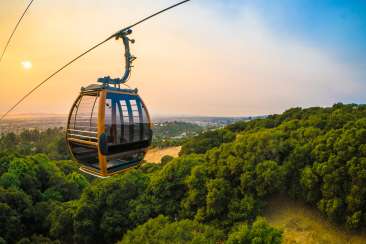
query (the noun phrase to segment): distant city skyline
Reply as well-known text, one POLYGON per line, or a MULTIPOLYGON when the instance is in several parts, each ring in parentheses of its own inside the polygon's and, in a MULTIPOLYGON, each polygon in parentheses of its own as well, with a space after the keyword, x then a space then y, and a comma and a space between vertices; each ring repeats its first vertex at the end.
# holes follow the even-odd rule
MULTIPOLYGON (((152 115, 157 116, 179 115, 236 116, 265 115, 282 112, 291 107, 330 106, 335 103, 366 103, 366 1, 327 0, 319 1, 295 0, 268 1, 263 0, 192 0, 191 2, 135 28, 132 36, 137 42, 130 47, 137 58, 129 85, 138 88, 152 115)), ((0 113, 5 112, 20 97, 52 72, 72 58, 122 27, 178 1, 176 0, 139 1, 93 0, 35 1, 13 39, 0 66, 0 113)), ((12 114, 40 113, 67 114, 81 87, 96 82, 97 78, 107 75, 120 76, 124 67, 122 43, 111 41, 58 75, 16 109, 12 114)), ((4 45, 16 21, 28 2, 24 0, 0 1, 0 49, 4 45)))

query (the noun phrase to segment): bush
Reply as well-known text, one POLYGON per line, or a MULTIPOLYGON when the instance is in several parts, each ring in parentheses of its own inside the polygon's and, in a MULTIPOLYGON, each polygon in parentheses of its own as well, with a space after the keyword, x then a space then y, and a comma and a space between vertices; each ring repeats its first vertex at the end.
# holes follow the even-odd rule
POLYGON ((197 243, 217 243, 223 240, 224 236, 223 232, 212 227, 201 224, 191 220, 183 220, 175 222, 171 222, 167 217, 161 215, 156 218, 150 220, 144 224, 139 226, 133 230, 128 232, 123 238, 120 244, 127 244, 154 243, 197 243))

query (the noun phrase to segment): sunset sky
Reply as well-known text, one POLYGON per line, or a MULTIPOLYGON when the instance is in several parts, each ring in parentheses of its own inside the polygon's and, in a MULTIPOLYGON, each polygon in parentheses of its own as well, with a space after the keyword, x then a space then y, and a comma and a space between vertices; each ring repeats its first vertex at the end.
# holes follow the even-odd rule
MULTIPOLYGON (((132 36, 137 42, 130 47, 137 58, 129 85, 138 88, 153 115, 194 115, 237 116, 279 113, 290 107, 328 106, 337 102, 350 103, 366 103, 366 1, 328 0, 317 1, 301 0, 194 0, 136 27, 132 36)), ((177 2, 179 0, 61 0, 35 0, 19 28, 0 66, 0 113, 4 112, 29 90, 70 59, 122 28, 154 12, 177 2), (28 70, 24 68, 26 60, 33 64, 28 70)), ((19 106, 13 113, 48 113, 67 114, 81 87, 96 82, 97 78, 107 75, 121 76, 124 67, 122 43, 113 40, 83 58, 58 75, 19 106)), ((29 1, 21 0, 0 0, 0 50, 4 46, 17 20, 29 1)))

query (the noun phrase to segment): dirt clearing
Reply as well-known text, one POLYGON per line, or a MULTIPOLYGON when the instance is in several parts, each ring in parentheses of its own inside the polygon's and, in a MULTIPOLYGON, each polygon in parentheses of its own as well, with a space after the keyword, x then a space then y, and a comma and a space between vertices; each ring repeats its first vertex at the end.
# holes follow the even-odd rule
POLYGON ((156 163, 160 163, 161 158, 166 155, 169 155, 173 157, 178 157, 178 155, 181 149, 180 145, 179 147, 173 147, 165 148, 161 149, 157 148, 150 149, 147 153, 144 160, 147 162, 156 163))

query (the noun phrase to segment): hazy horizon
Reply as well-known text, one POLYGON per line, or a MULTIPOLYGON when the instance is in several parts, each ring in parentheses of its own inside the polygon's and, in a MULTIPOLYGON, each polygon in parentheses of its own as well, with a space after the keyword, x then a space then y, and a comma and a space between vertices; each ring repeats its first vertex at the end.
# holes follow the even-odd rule
MULTIPOLYGON (((254 117, 269 116, 267 115, 281 114, 287 110, 290 109, 299 107, 299 106, 296 107, 289 107, 284 110, 277 113, 259 114, 254 114, 232 115, 223 115, 191 114, 151 114, 149 115, 153 118, 186 118, 193 117, 197 118, 202 117, 202 118, 211 117, 216 118, 214 117, 221 118, 219 117, 226 118, 237 118, 254 117)), ((58 113, 36 112, 32 112, 28 113, 24 112, 25 113, 12 113, 8 115, 5 119, 8 118, 10 119, 16 117, 25 117, 30 116, 28 117, 57 116, 65 116, 65 117, 69 115, 68 113, 58 113)), ((301 107, 303 109, 307 109, 313 107, 320 107, 324 108, 333 106, 335 104, 332 104, 328 106, 317 106, 301 107)))
MULTIPOLYGON (((276 1, 195 0, 135 28, 132 36, 137 42, 130 47, 137 58, 129 85, 138 89, 153 116, 248 116, 280 113, 292 107, 330 106, 337 102, 350 103, 366 103, 365 89, 366 85, 366 2, 356 1, 326 1, 317 2, 301 0, 293 1, 288 0, 276 1)), ((19 98, 64 63, 117 30, 141 18, 176 2, 176 0, 136 1, 65 0, 61 1, 35 1, 18 30, 0 66, 0 113, 5 112, 19 98), (32 61, 32 69, 24 70, 20 63, 24 61, 32 61)), ((96 82, 97 78, 107 75, 120 76, 124 65, 122 43, 115 41, 110 41, 55 77, 18 107, 13 113, 44 113, 67 114, 81 87, 96 82)), ((17 0, 0 2, 0 49, 4 46, 11 31, 28 1, 17 0)))
MULTIPOLYGON (((198 117, 216 117, 221 118, 219 117, 228 118, 235 118, 248 117, 265 116, 267 116, 263 114, 253 115, 242 115, 232 116, 228 115, 226 116, 206 115, 200 115, 182 114, 151 114, 152 117, 159 118, 173 118, 178 117, 176 118, 183 117, 181 118, 198 117)), ((8 115, 5 119, 7 118, 22 117, 39 117, 46 116, 44 117, 53 116, 57 116, 55 117, 64 116, 68 116, 68 114, 66 113, 38 113, 34 112, 36 113, 13 113, 8 115)))

